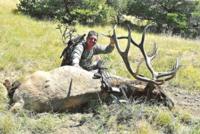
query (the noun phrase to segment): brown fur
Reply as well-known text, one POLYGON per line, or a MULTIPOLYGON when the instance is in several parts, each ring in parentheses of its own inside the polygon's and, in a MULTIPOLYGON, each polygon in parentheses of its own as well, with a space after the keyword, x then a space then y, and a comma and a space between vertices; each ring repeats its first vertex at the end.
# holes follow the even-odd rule
MULTIPOLYGON (((5 80, 4 84, 8 91, 9 96, 13 105, 11 108, 12 111, 17 111, 17 109, 25 108, 26 109, 37 112, 46 112, 51 111, 60 112, 69 111, 70 109, 74 109, 82 106, 94 99, 97 100, 101 97, 109 95, 105 89, 105 91, 101 89, 101 79, 93 79, 93 73, 86 71, 82 69, 69 66, 62 66, 64 67, 57 68, 48 72, 42 71, 38 71, 34 73, 29 76, 20 84, 19 82, 15 82, 12 84, 7 80, 5 80)), ((110 83, 112 87, 118 87, 122 89, 121 86, 125 84, 125 93, 128 98, 134 97, 147 96, 150 98, 157 96, 164 96, 163 94, 156 90, 160 88, 153 85, 155 84, 150 84, 145 82, 137 81, 138 80, 133 81, 126 79, 118 77, 112 76, 112 79, 110 79, 110 83)), ((122 95, 122 93, 116 93, 122 95)))
POLYGON ((66 111, 69 109, 88 102, 91 98, 95 98, 96 96, 95 94, 101 91, 100 87, 101 83, 99 79, 96 80, 91 77, 93 77, 93 73, 88 72, 82 69, 69 66, 60 67, 55 69, 48 72, 42 71, 38 71, 30 75, 24 79, 21 83, 15 82, 12 84, 7 80, 5 80, 4 84, 7 89, 9 94, 9 98, 10 98, 13 105, 11 109, 14 111, 15 109, 22 108, 37 112, 58 111, 66 111), (73 84, 71 85, 70 84, 73 79, 73 84), (72 91, 69 91, 70 86, 72 91))

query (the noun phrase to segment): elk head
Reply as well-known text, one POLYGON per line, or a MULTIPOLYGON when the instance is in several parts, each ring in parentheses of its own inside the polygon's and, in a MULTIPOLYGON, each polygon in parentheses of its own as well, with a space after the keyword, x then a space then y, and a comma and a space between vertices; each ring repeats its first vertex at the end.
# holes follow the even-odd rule
MULTIPOLYGON (((152 25, 147 25, 144 29, 143 34, 141 40, 139 44, 134 41, 131 35, 131 31, 129 27, 128 28, 128 36, 125 36, 117 37, 116 32, 116 25, 113 29, 113 39, 114 39, 117 50, 122 58, 129 73, 137 80, 144 82, 148 83, 147 84, 146 88, 148 88, 153 91, 153 89, 157 86, 164 84, 164 82, 169 80, 173 78, 176 74, 176 73, 180 66, 177 58, 176 63, 170 70, 171 71, 163 72, 157 72, 154 70, 152 65, 151 62, 155 57, 157 53, 157 47, 155 43, 151 53, 152 54, 147 55, 147 53, 144 49, 144 45, 145 35, 147 28, 148 28, 152 25), (146 65, 151 74, 151 78, 138 74, 138 72, 141 62, 140 62, 135 70, 132 68, 128 58, 128 56, 131 44, 140 50, 140 52, 141 52, 146 65), (119 46, 119 40, 121 39, 127 39, 128 41, 127 46, 124 51, 121 50, 119 46)), ((162 95, 162 90, 161 93, 162 95)))

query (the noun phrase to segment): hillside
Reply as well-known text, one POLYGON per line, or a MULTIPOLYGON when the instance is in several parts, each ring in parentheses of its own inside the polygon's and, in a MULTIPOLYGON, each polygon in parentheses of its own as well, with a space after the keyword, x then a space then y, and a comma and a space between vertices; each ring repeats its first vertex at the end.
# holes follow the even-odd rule
MULTIPOLYGON (((178 72, 176 77, 169 82, 165 83, 163 88, 176 103, 175 108, 171 111, 165 107, 161 106, 150 106, 147 104, 135 105, 137 104, 121 105, 115 104, 108 106, 104 104, 92 107, 99 114, 95 115, 91 112, 82 114, 80 113, 49 113, 35 114, 25 110, 15 114, 11 113, 7 110, 8 106, 7 104, 8 100, 5 89, 2 84, 5 79, 15 80, 22 79, 26 76, 37 70, 50 70, 59 66, 61 61, 60 54, 64 46, 62 43, 60 33, 56 28, 58 23, 54 22, 37 20, 24 15, 16 11, 16 6, 17 0, 0 0, 0 133, 7 134, 30 134, 39 133, 43 134, 48 133, 86 133, 137 133, 141 134, 154 133, 200 133, 200 83, 200 64, 199 60, 200 56, 200 40, 193 40, 183 39, 179 37, 172 37, 165 35, 159 35, 147 34, 145 42, 148 51, 154 42, 157 43, 159 53, 154 62, 154 66, 157 70, 161 71, 169 69, 174 63, 178 56, 182 66, 178 72)), ((116 50, 111 54, 100 57, 106 60, 110 73, 132 78, 127 72, 125 67, 116 50)), ((76 27, 79 33, 85 33, 90 30, 95 30, 101 33, 109 34, 113 26, 100 27, 102 26, 89 27, 78 25, 76 27)), ((131 61, 136 61, 141 58, 139 52, 133 48, 130 57, 131 61)), ((107 44, 110 40, 100 35, 99 44, 107 44)), ((127 30, 118 27, 117 33, 120 35, 127 35, 127 30)), ((133 30, 132 35, 138 43, 141 37, 141 33, 135 33, 133 30)), ((139 72, 149 76, 148 72, 143 64, 139 72)), ((124 45, 126 42, 119 42, 124 45)))

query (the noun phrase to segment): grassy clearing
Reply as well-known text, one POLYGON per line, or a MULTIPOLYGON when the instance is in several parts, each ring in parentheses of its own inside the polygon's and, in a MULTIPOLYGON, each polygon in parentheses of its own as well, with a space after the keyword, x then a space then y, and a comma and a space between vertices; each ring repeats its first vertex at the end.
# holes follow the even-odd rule
MULTIPOLYGON (((139 134, 170 133, 191 133, 195 134, 200 133, 200 121, 188 113, 179 109, 177 109, 170 111, 164 107, 151 106, 145 105, 122 105, 102 106, 95 108, 100 114, 94 117, 92 117, 87 114, 57 114, 47 113, 34 115, 34 114, 26 111, 22 111, 19 113, 14 115, 7 110, 7 104, 8 100, 6 96, 6 91, 2 84, 0 84, 0 133, 5 134, 52 133, 58 133, 58 130, 64 129, 64 133, 70 131, 76 133, 81 132, 112 133, 135 133, 139 134), (84 127, 69 127, 81 123, 80 122, 85 121, 84 127)), ((49 70, 58 67, 61 61, 59 58, 61 52, 64 47, 61 41, 60 35, 58 30, 56 30, 57 24, 54 22, 36 20, 16 12, 14 14, 15 6, 17 0, 0 0, 0 79, 1 83, 5 78, 15 79, 19 79, 37 70, 49 70)), ((170 66, 174 64, 176 57, 180 57, 182 66, 175 79, 169 82, 171 85, 180 87, 187 90, 200 90, 200 63, 198 59, 200 58, 200 41, 187 40, 176 37, 169 37, 165 35, 156 35, 148 34, 146 38, 146 44, 145 48, 149 51, 151 49, 151 45, 155 42, 158 44, 159 52, 154 64, 155 70, 167 70, 170 66)), ((120 75, 131 78, 124 67, 124 65, 116 50, 114 52, 108 55, 102 55, 102 58, 107 61, 111 73, 120 75)), ((109 34, 111 30, 111 26, 103 27, 88 27, 77 25, 78 33, 84 33, 93 30, 103 33, 109 34)), ((141 57, 138 50, 132 47, 129 59, 134 63, 138 61, 141 57)), ((109 39, 100 35, 99 44, 109 44, 109 39)), ((133 32, 134 39, 139 42, 142 34, 133 32)), ((127 34, 126 30, 119 28, 117 32, 119 35, 123 35, 127 34)), ((149 75, 147 70, 143 64, 139 72, 149 75)), ((126 42, 123 41, 119 43, 125 48, 126 42)))
MULTIPOLYGON (((15 1, 9 1, 8 3, 1 0, 0 4, 2 5, 0 9, 0 36, 0 70, 9 70, 21 72, 19 78, 25 75, 33 72, 37 70, 49 70, 59 66, 61 60, 59 58, 61 52, 64 47, 61 41, 60 31, 56 29, 57 25, 55 22, 41 21, 36 20, 18 13, 13 13, 15 1), (7 5, 9 7, 6 9, 7 5)), ((165 71, 171 68, 171 66, 175 63, 176 57, 179 57, 182 67, 178 73, 176 78, 170 81, 170 84, 189 90, 200 90, 200 77, 198 77, 200 74, 200 63, 198 60, 200 57, 199 50, 200 52, 200 41, 187 40, 176 37, 171 37, 164 35, 159 35, 147 34, 145 42, 145 49, 149 52, 151 49, 154 42, 158 45, 158 55, 154 62, 154 68, 159 71, 165 71)), ((127 77, 132 78, 127 72, 121 59, 118 54, 116 50, 112 54, 106 55, 102 55, 102 58, 106 60, 110 69, 111 73, 127 77)), ((99 26, 92 27, 88 27, 77 25, 76 27, 79 34, 86 33, 90 30, 94 30, 100 33, 112 34, 112 27, 110 26, 103 27, 99 26)), ((134 67, 136 67, 136 64, 141 57, 140 53, 136 48, 132 47, 129 58, 132 62, 134 67)), ((101 35, 99 37, 99 44, 109 44, 109 39, 101 35)), ((145 75, 150 76, 150 75, 144 64, 139 71, 145 75)), ((117 32, 119 36, 123 35, 127 35, 127 31, 118 27, 117 32)), ((141 38, 141 34, 132 32, 132 35, 137 42, 139 42, 141 38)), ((125 48, 127 42, 123 41, 120 41, 122 48, 125 48)))
POLYGON ((198 133, 199 131, 198 129, 199 121, 195 121, 191 117, 188 121, 190 122, 184 122, 181 117, 182 117, 182 113, 180 112, 170 111, 164 107, 154 107, 146 105, 125 105, 127 106, 115 104, 117 105, 108 106, 104 106, 100 107, 99 112, 100 110, 100 115, 98 115, 92 119, 87 122, 91 125, 88 125, 98 130, 99 133, 105 133, 109 132, 116 133, 130 133, 128 132, 139 134, 148 134, 167 133, 165 134, 172 133, 176 133, 180 134, 185 133, 198 133))

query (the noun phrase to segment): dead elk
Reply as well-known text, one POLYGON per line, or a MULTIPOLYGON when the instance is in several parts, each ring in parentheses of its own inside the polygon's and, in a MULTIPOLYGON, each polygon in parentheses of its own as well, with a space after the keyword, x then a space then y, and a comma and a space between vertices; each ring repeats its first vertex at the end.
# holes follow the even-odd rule
POLYGON ((151 62, 155 57, 157 51, 157 47, 155 45, 151 55, 147 55, 146 51, 144 49, 144 44, 145 34, 147 27, 144 30, 141 41, 138 45, 132 38, 131 35, 131 31, 132 30, 128 29, 128 36, 117 37, 116 32, 114 27, 113 32, 113 37, 115 41, 117 49, 125 64, 128 71, 136 80, 132 80, 118 77, 114 76, 103 77, 106 76, 102 73, 101 79, 93 79, 94 74, 80 68, 69 66, 65 66, 54 69, 48 72, 42 71, 38 71, 32 74, 25 79, 20 85, 19 81, 12 84, 6 80, 4 84, 8 90, 8 94, 11 100, 11 110, 15 111, 22 108, 37 112, 46 112, 50 111, 61 112, 67 111, 71 109, 75 109, 82 106, 86 104, 92 100, 98 100, 103 97, 112 94, 120 97, 121 96, 125 97, 128 100, 141 97, 145 97, 145 100, 149 100, 154 99, 162 101, 170 101, 173 107, 173 103, 169 97, 167 97, 160 87, 164 82, 169 80, 173 78, 179 68, 178 59, 175 65, 170 71, 166 72, 157 72, 152 68, 151 62), (147 67, 152 75, 152 79, 139 74, 137 71, 133 70, 128 59, 128 55, 131 43, 140 50, 144 58, 147 67), (127 47, 124 52, 120 50, 119 45, 119 39, 127 39, 128 43, 127 47))

